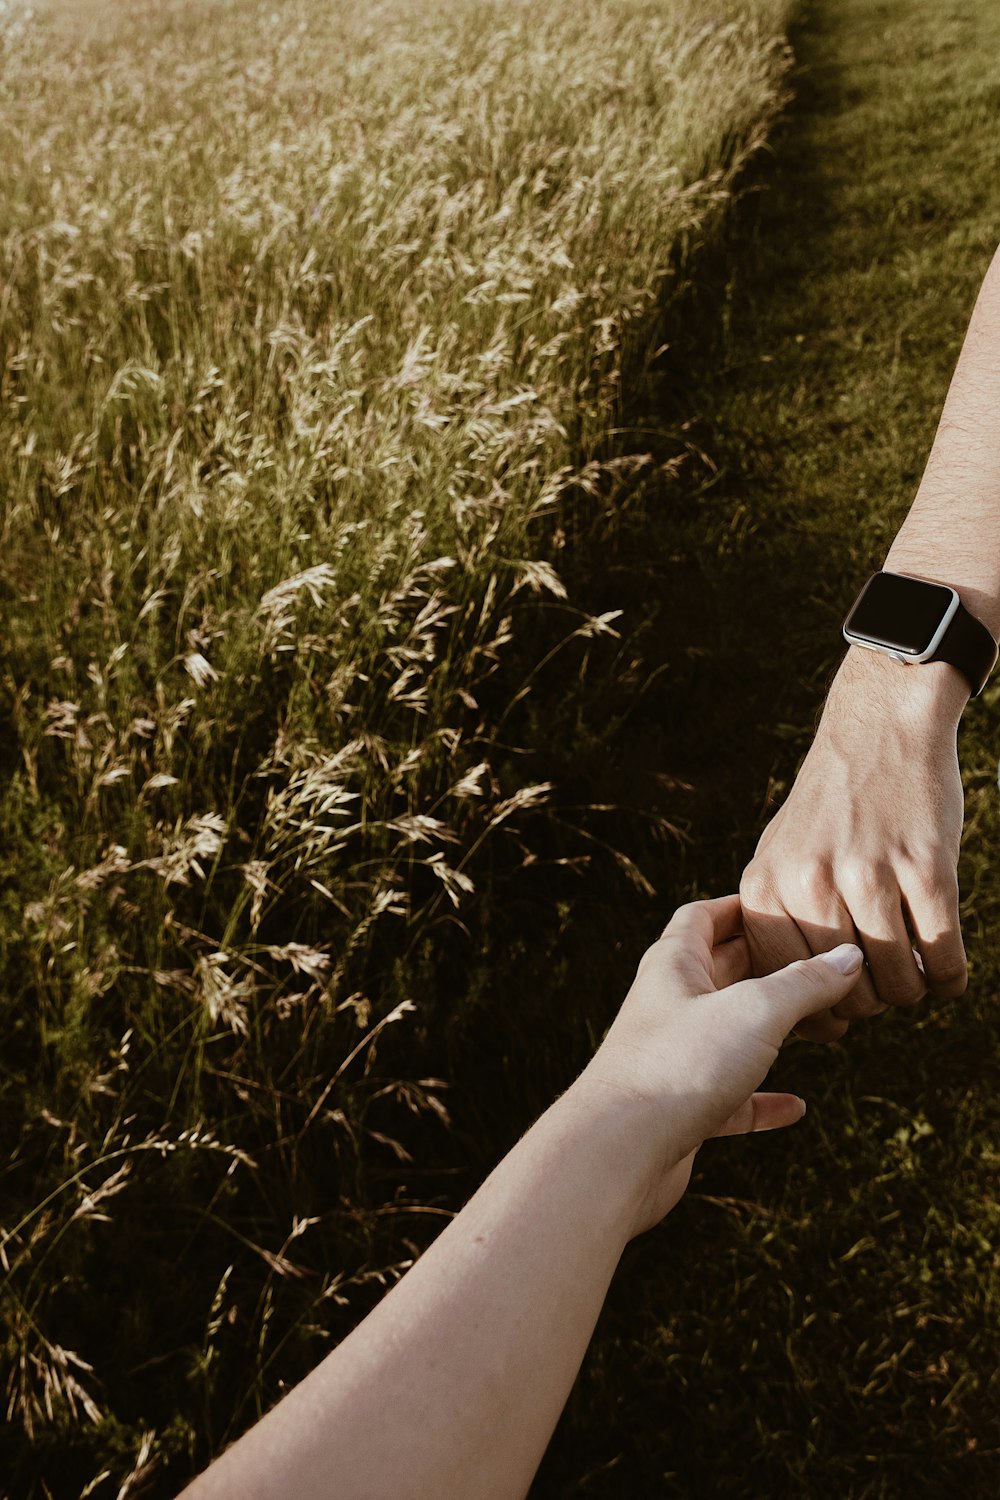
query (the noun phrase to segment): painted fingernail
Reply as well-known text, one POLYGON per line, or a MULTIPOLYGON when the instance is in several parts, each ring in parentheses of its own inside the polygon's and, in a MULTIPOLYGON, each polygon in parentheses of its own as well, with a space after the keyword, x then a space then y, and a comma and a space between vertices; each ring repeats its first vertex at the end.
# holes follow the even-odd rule
POLYGON ((850 943, 845 943, 819 956, 842 974, 851 974, 860 968, 863 961, 863 954, 859 947, 850 943))

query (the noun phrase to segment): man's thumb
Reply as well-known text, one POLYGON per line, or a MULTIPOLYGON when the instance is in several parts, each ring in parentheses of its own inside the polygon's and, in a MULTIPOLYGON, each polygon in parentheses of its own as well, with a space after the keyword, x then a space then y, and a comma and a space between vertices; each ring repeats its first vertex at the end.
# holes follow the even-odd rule
MULTIPOLYGON (((805 1018, 825 1011, 847 995, 857 981, 863 961, 863 953, 855 944, 844 943, 826 953, 792 963, 765 977, 746 981, 735 987, 752 993, 752 999, 766 1014, 768 1018, 777 1022, 786 1034, 805 1018)), ((747 993, 745 999, 750 1000, 751 994, 747 993)))

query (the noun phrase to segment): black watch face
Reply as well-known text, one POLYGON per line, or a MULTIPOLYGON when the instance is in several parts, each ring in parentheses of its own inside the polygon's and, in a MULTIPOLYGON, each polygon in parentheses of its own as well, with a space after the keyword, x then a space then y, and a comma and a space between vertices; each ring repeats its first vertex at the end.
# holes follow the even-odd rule
POLYGON ((873 643, 905 654, 920 655, 927 651, 952 600, 952 590, 945 586, 889 573, 880 573, 873 576, 859 597, 845 622, 844 631, 873 643))

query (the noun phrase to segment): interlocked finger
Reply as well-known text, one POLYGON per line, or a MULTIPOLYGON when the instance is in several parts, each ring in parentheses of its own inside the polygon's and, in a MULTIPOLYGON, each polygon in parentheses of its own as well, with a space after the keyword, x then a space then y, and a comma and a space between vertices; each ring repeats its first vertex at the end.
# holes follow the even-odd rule
MULTIPOLYGON (((831 907, 824 922, 816 922, 799 919, 799 926, 812 954, 825 952, 843 942, 856 943, 864 949, 864 944, 847 908, 839 904, 831 907)), ((846 998, 833 1008, 830 1015, 845 1022, 871 1018, 882 1013, 886 1008, 876 991, 867 962, 866 951, 866 964, 862 968, 857 982, 846 998)), ((805 1020, 796 1033, 814 1040, 813 1029, 815 1021, 824 1022, 826 1017, 805 1020)))
POLYGON ((855 910, 853 914, 859 940, 865 953, 872 985, 882 1007, 904 1007, 917 1003, 927 992, 927 981, 913 951, 904 920, 900 892, 894 887, 886 887, 862 910, 855 910))
MULTIPOLYGON (((797 960, 810 958, 813 954, 827 951, 842 941, 855 941, 853 927, 844 937, 830 936, 828 940, 821 937, 818 923, 816 927, 816 947, 811 946, 801 921, 794 920, 787 912, 753 912, 744 904, 744 925, 754 972, 758 976, 772 973, 797 960)), ((829 1012, 805 1018, 795 1028, 796 1034, 808 1040, 827 1042, 839 1040, 848 1029, 849 1019, 829 1012)))

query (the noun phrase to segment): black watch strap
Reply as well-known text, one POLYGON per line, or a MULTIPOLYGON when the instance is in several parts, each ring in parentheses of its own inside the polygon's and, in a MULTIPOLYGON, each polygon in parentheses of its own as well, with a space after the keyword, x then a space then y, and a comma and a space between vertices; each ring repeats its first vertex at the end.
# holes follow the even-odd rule
POLYGON ((990 631, 959 602, 959 606, 934 655, 933 660, 943 660, 959 669, 970 683, 973 696, 978 696, 982 691, 997 661, 998 647, 990 631))

